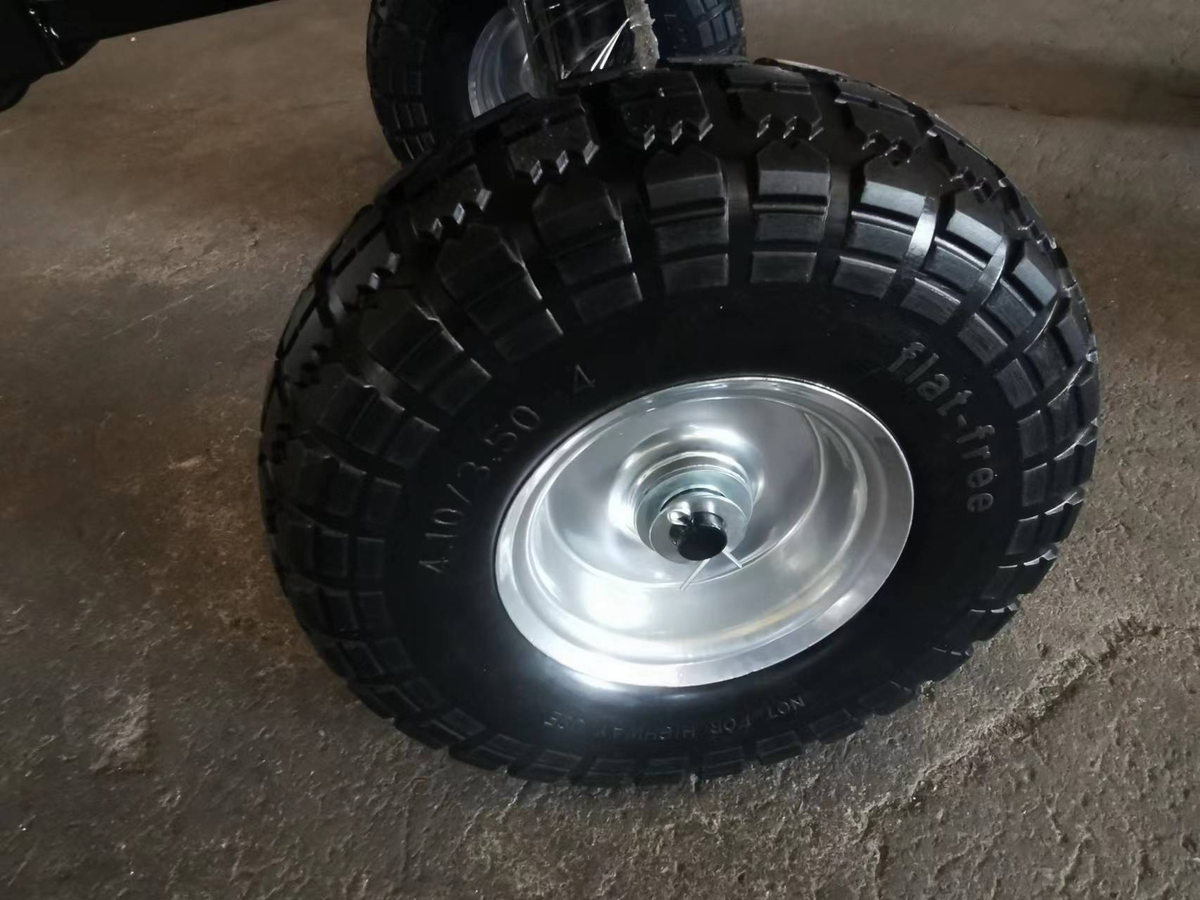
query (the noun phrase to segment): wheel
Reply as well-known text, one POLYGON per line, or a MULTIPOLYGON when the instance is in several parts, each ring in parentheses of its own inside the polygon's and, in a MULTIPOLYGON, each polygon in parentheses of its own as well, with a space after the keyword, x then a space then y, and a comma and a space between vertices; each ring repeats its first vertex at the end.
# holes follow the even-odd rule
MULTIPOLYGON (((373 0, 368 23, 367 54, 368 74, 374 106, 388 144, 401 162, 409 162, 456 134, 475 117, 530 90, 523 32, 505 0, 373 0)), ((740 0, 650 0, 662 57, 737 54, 745 51, 740 0)))
POLYGON ((267 527, 283 587, 320 653, 370 707, 416 739, 468 762, 526 778, 604 784, 715 776, 797 755, 809 741, 836 739, 909 702, 922 681, 944 679, 1005 624, 1050 568, 1078 516, 1095 455, 1099 398, 1096 349, 1083 294, 1039 216, 997 167, 936 117, 876 87, 800 66, 694 63, 572 87, 561 98, 519 101, 498 120, 428 157, 363 210, 318 269, 283 334, 264 412, 260 475, 267 527))
POLYGON ((14 81, 8 81, 0 83, 0 111, 6 110, 16 105, 25 95, 30 85, 29 81, 19 80, 14 81))

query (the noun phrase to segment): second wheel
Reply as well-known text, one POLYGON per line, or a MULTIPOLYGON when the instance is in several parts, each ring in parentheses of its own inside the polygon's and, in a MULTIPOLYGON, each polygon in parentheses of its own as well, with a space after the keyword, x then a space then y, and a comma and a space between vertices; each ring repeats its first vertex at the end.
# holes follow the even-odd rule
MULTIPOLYGON (((373 0, 368 27, 367 60, 372 99, 385 136, 396 157, 406 163, 452 137, 476 116, 530 91, 532 80, 526 59, 526 41, 517 18, 504 0, 373 0)), ((661 57, 733 55, 745 50, 740 0, 649 0, 661 57)))

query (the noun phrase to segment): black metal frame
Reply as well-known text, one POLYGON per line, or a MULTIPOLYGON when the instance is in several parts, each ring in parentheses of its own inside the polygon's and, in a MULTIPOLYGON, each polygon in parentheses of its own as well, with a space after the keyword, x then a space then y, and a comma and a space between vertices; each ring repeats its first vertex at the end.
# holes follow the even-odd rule
MULTIPOLYGON (((6 93, 14 103, 26 86, 45 74, 65 69, 80 59, 98 40, 266 3, 273 0, 0 0, 0 109, 9 104, 3 101, 6 93)), ((643 30, 628 26, 637 19, 636 9, 646 10, 645 0, 508 0, 524 27, 539 93, 549 93, 560 80, 577 71, 597 67, 625 67, 652 64, 657 52, 656 45, 649 53, 639 36, 651 35, 647 11, 643 30)))
POLYGON ((261 4, 272 0, 0 0, 0 84, 11 82, 28 83, 45 74, 63 69, 74 64, 97 40, 261 4))
POLYGON ((509 4, 522 24, 538 95, 550 94, 558 82, 574 74, 588 71, 598 63, 604 68, 632 68, 652 65, 657 56, 657 43, 648 49, 639 38, 648 32, 652 37, 649 12, 644 0, 509 0, 509 4), (643 11, 646 28, 629 27, 634 20, 631 13, 640 7, 643 11), (596 60, 601 53, 606 59, 596 60))

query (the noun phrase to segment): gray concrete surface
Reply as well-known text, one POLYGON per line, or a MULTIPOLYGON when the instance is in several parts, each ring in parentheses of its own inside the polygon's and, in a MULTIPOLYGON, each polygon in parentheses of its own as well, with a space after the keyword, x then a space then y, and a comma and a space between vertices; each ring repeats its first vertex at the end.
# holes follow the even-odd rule
POLYGON ((991 151, 1043 208, 1090 293, 1107 383, 1103 446, 1090 502, 1062 563, 1007 633, 916 707, 791 763, 696 788, 608 791, 532 786, 465 768, 405 740, 353 701, 309 650, 276 589, 263 552, 252 471, 261 388, 277 332, 318 254, 393 168, 371 116, 362 67, 364 3, 298 0, 104 44, 74 70, 46 80, 0 122, 0 890, 2 898, 588 898, 1200 898, 1200 443, 1200 312, 1200 6, 1189 0, 881 3, 877 0, 747 0, 752 49, 856 72, 929 104, 991 151))

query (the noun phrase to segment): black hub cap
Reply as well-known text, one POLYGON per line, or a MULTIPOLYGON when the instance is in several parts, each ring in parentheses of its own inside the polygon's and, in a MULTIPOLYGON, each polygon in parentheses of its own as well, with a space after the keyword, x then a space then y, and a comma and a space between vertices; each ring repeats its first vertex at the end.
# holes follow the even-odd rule
POLYGON ((681 556, 688 561, 700 562, 717 556, 723 552, 727 545, 728 540, 723 521, 721 517, 712 513, 702 511, 695 513, 687 523, 675 526, 671 532, 671 538, 681 556))

